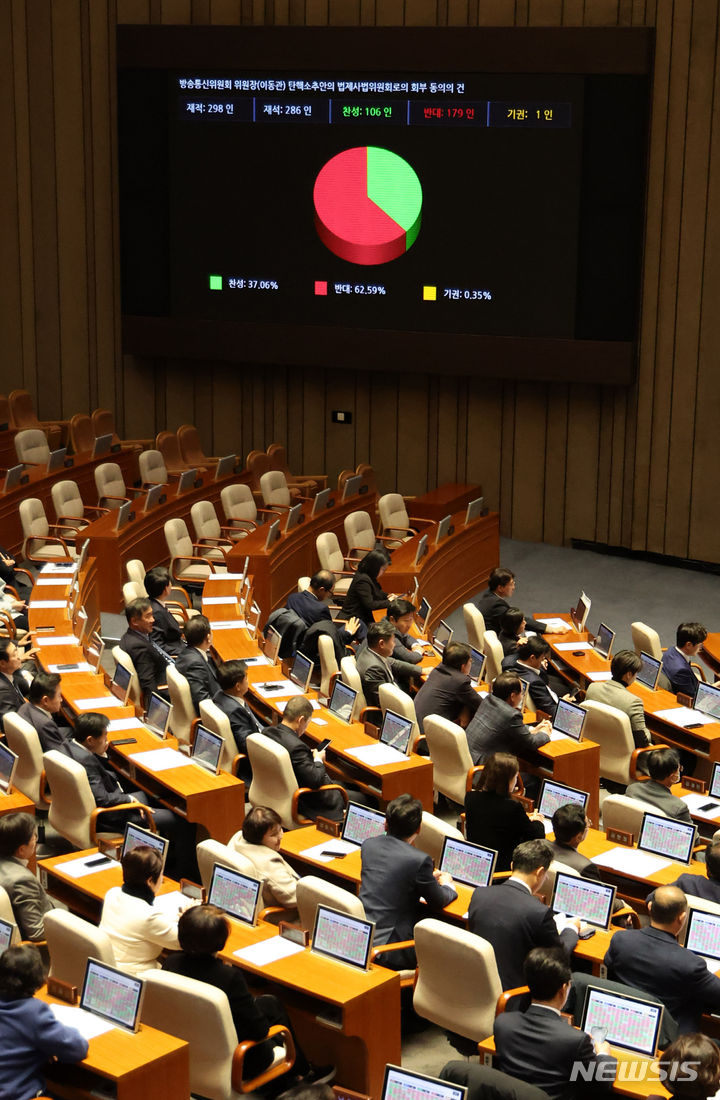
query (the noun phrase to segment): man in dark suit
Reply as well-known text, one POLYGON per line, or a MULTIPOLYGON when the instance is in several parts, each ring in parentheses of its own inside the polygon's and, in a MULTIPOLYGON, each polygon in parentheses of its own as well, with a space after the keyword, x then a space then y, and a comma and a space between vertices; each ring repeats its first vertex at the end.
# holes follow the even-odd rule
POLYGON ((535 947, 552 947, 564 949, 569 955, 577 943, 580 924, 579 920, 574 920, 559 934, 550 909, 535 896, 541 887, 553 855, 549 844, 543 840, 531 840, 518 845, 513 854, 512 875, 504 884, 487 887, 478 887, 474 892, 469 906, 468 926, 469 930, 489 941, 493 947, 501 983, 504 990, 524 985, 522 964, 529 951, 535 947))
POLYGON ((246 739, 249 734, 264 732, 264 727, 244 700, 248 690, 247 667, 242 660, 230 660, 222 664, 216 672, 220 688, 213 697, 213 701, 224 714, 228 717, 233 735, 239 752, 246 753, 246 739))
POLYGON ((469 674, 472 662, 470 648, 467 644, 451 642, 445 647, 440 664, 433 669, 425 683, 421 687, 414 700, 417 720, 421 733, 424 719, 428 714, 437 715, 456 723, 465 712, 470 720, 479 708, 482 697, 473 689, 469 674))
POLYGON ((657 889, 650 904, 650 926, 637 930, 621 930, 613 936, 604 960, 610 978, 641 989, 655 996, 663 1002, 677 1023, 680 1034, 699 1031, 702 1012, 720 1013, 720 979, 710 972, 702 958, 678 944, 677 937, 687 918, 688 907, 685 895, 677 886, 662 886, 657 889))
POLYGON ((387 610, 386 619, 392 624, 395 634, 395 646, 393 652, 393 659, 415 665, 420 664, 423 658, 423 650, 430 644, 410 635, 410 631, 414 620, 414 605, 408 600, 402 597, 397 597, 390 601, 387 610))
MULTIPOLYGON (((509 601, 514 592, 516 586, 514 573, 509 569, 498 566, 490 574, 488 588, 481 593, 476 602, 477 606, 483 615, 486 628, 499 633, 501 620, 503 616, 510 606, 509 601)), ((533 619, 525 614, 526 629, 538 634, 555 633, 559 631, 533 619)))
POLYGON ((395 661, 392 656, 396 642, 394 626, 386 619, 379 622, 371 623, 368 628, 366 642, 357 652, 356 663, 367 705, 375 707, 379 706, 378 687, 384 683, 397 683, 400 688, 407 691, 411 678, 420 683, 420 672, 406 662, 395 661))
MULTIPOLYGON (((319 622, 333 623, 328 603, 332 596, 335 582, 334 574, 328 570, 319 570, 310 578, 310 588, 301 592, 295 592, 288 596, 286 606, 301 618, 308 628, 319 622)), ((338 637, 339 642, 345 646, 354 640, 363 640, 366 634, 366 626, 357 618, 350 618, 342 627, 338 637)))
POLYGON ((607 1042, 595 1043, 587 1033, 573 1027, 560 1016, 571 987, 571 970, 565 953, 562 949, 538 947, 530 951, 524 963, 524 975, 533 1001, 525 1012, 506 1012, 496 1017, 494 1029, 498 1069, 541 1088, 554 1100, 563 1100, 570 1096, 594 1096, 612 1089, 617 1069, 617 1061, 611 1054, 607 1042), (586 1073, 591 1065, 594 1071, 591 1080, 577 1074, 580 1066, 586 1073), (578 1081, 576 1088, 571 1087, 573 1081, 578 1081))
POLYGON ((537 749, 550 740, 551 723, 545 719, 534 726, 524 725, 519 707, 523 691, 522 680, 513 672, 507 671, 501 673, 494 681, 491 694, 485 697, 466 731, 469 749, 474 764, 482 764, 487 757, 496 752, 508 752, 526 760, 533 760, 537 749))
POLYGON ((688 873, 682 874, 672 885, 679 887, 683 892, 715 903, 720 905, 720 843, 714 843, 705 851, 705 865, 707 877, 698 874, 688 873))
POLYGON ((4 715, 9 712, 16 712, 25 702, 25 693, 29 689, 20 671, 22 662, 18 648, 14 641, 9 639, 0 639, 0 731, 2 727, 2 720, 4 715))
POLYGON ((185 636, 187 644, 175 663, 175 669, 186 678, 189 684, 196 715, 200 716, 199 705, 202 700, 213 699, 220 688, 215 667, 209 652, 212 641, 212 634, 209 620, 202 614, 190 619, 185 625, 185 636))
POLYGON ((313 714, 313 710, 309 700, 303 697, 293 697, 287 702, 281 723, 275 726, 266 727, 262 732, 288 751, 298 786, 311 788, 314 793, 302 795, 299 805, 302 814, 313 819, 320 815, 340 821, 343 816, 345 801, 339 791, 319 791, 320 786, 334 782, 327 773, 324 765, 325 753, 308 747, 301 739, 313 714))
MULTIPOLYGON (((548 671, 548 659, 552 649, 544 639, 536 635, 532 636, 519 643, 517 649, 503 658, 502 669, 517 673, 524 682, 528 683, 528 694, 534 710, 543 712, 554 717, 559 697, 550 682, 548 671)), ((574 699, 574 693, 567 693, 562 696, 569 701, 574 699)))
MULTIPOLYGON (((686 622, 679 625, 676 632, 676 645, 667 649, 662 655, 662 671, 669 682, 672 691, 677 694, 681 692, 694 697, 698 680, 689 664, 693 657, 697 657, 707 636, 707 630, 702 623, 686 622)), ((720 681, 716 681, 714 686, 720 686, 720 681)))
POLYGON ((152 693, 156 692, 169 699, 166 681, 167 666, 173 659, 151 637, 154 624, 154 616, 150 600, 146 598, 139 598, 130 602, 125 609, 128 629, 120 640, 120 647, 130 656, 136 670, 146 707, 152 693))
MULTIPOLYGON (((376 922, 374 943, 385 944, 412 939, 415 923, 421 918, 420 898, 426 902, 427 915, 440 911, 457 897, 450 874, 433 870, 430 856, 415 849, 413 845, 422 824, 422 803, 407 793, 392 800, 386 809, 386 833, 363 842, 360 895, 367 919, 376 922)), ((405 950, 383 954, 383 964, 395 969, 406 969, 416 967, 414 949, 405 950)))
POLYGON ((60 712, 62 702, 60 674, 39 672, 30 685, 28 702, 23 703, 17 711, 18 715, 30 723, 37 731, 43 752, 53 749, 61 749, 70 733, 69 728, 60 726, 54 717, 60 712))
POLYGON ((145 587, 153 610, 154 623, 150 637, 161 646, 163 650, 176 658, 185 648, 186 643, 179 623, 165 607, 172 588, 172 584, 169 570, 164 567, 155 567, 145 574, 145 587))

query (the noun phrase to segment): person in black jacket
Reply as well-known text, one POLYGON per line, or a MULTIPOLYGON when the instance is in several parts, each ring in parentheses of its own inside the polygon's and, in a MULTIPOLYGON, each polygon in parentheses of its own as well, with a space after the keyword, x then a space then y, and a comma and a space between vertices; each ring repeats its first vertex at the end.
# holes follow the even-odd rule
POLYGON ((513 852, 518 845, 529 840, 545 838, 543 816, 536 812, 528 815, 522 805, 512 795, 516 788, 519 772, 519 763, 517 757, 509 753, 497 752, 486 760, 478 789, 469 791, 465 800, 466 824, 466 836, 469 841, 497 850, 498 854, 496 871, 506 871, 510 869, 513 852))
POLYGON ((28 685, 21 673, 22 659, 17 646, 11 638, 2 638, 0 642, 0 730, 2 730, 2 720, 4 715, 9 712, 16 712, 25 702, 25 694, 28 690, 28 685))
POLYGON ((464 725, 474 716, 480 705, 482 696, 474 690, 469 674, 472 662, 470 648, 466 643, 451 642, 445 647, 441 662, 430 674, 415 697, 415 710, 419 729, 423 733, 423 721, 427 715, 436 715, 457 723, 464 717, 464 725))
POLYGON ((520 640, 524 640, 526 624, 523 612, 515 607, 509 607, 500 620, 500 627, 497 637, 503 649, 503 653, 505 657, 516 651, 520 640))
MULTIPOLYGON (((499 566, 491 571, 488 583, 488 588, 481 593, 476 602, 477 607, 483 615, 486 628, 500 633, 502 618, 509 608, 509 600, 515 590, 515 574, 509 569, 499 566)), ((543 623, 527 616, 526 621, 527 628, 538 634, 561 632, 558 629, 550 628, 543 623)))
POLYGON ((145 587, 153 610, 154 623, 150 637, 161 646, 163 650, 175 658, 184 650, 186 645, 180 624, 166 608, 165 605, 171 593, 172 585, 169 569, 163 567, 155 567, 145 574, 145 587))
POLYGON ((391 600, 397 598, 395 593, 387 594, 378 583, 390 561, 390 555, 384 550, 373 550, 368 552, 360 562, 346 594, 341 613, 343 618, 356 617, 369 626, 374 620, 373 611, 381 609, 387 609, 391 600))
POLYGON ((213 697, 213 702, 228 718, 239 753, 246 753, 246 740, 248 735, 264 731, 264 727, 244 700, 250 683, 247 678, 247 667, 242 660, 231 660, 223 663, 217 670, 217 676, 220 687, 213 697))
POLYGON ((174 668, 188 680, 196 715, 200 715, 199 706, 200 702, 207 699, 213 699, 220 687, 215 666, 209 653, 212 642, 212 633, 209 621, 204 615, 197 615, 185 623, 184 632, 187 645, 176 661, 174 668))
POLYGON ((150 600, 146 598, 137 598, 126 606, 125 613, 129 628, 120 640, 120 648, 124 650, 131 659, 136 670, 146 707, 154 691, 169 700, 169 695, 166 682, 167 667, 174 659, 151 637, 154 624, 154 616, 150 600))
MULTIPOLYGON (((178 936, 181 952, 170 955, 163 963, 163 970, 214 986, 226 994, 239 1042, 264 1040, 273 1025, 285 1026, 293 1034, 296 1056, 293 1068, 274 1083, 287 1088, 301 1078, 307 1083, 333 1080, 335 1073, 335 1066, 312 1066, 304 1055, 285 1010, 277 997, 267 993, 255 998, 250 994, 241 968, 223 963, 216 954, 224 948, 230 932, 230 925, 224 913, 213 905, 201 905, 188 908, 178 920, 178 936)), ((274 1040, 268 1039, 248 1051, 244 1063, 244 1079, 256 1077, 271 1065, 274 1055, 274 1040)))
POLYGON ((29 688, 28 700, 18 708, 18 715, 27 721, 36 729, 43 752, 55 749, 61 749, 71 732, 68 726, 61 725, 58 720, 62 704, 61 679, 59 674, 40 671, 34 678, 29 688))
MULTIPOLYGON (((541 711, 554 718, 559 698, 549 681, 548 668, 548 659, 552 649, 545 640, 537 636, 531 636, 519 644, 516 650, 503 659, 502 668, 516 673, 523 681, 528 683, 528 706, 536 711, 541 711)), ((573 692, 562 695, 565 700, 572 700, 576 697, 573 692)))
POLYGON ((399 597, 389 601, 386 618, 394 628, 396 641, 393 653, 393 658, 413 665, 420 664, 423 658, 423 650, 430 644, 409 634, 414 620, 414 605, 407 599, 399 597))

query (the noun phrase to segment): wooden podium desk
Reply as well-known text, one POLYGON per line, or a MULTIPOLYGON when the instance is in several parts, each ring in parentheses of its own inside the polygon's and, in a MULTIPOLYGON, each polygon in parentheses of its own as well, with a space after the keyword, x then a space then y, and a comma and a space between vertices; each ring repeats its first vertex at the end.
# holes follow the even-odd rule
POLYGON ((467 510, 467 505, 482 495, 482 487, 476 484, 454 483, 447 483, 408 501, 407 506, 408 514, 437 523, 447 515, 453 515, 462 509, 467 510))
POLYGON ((270 991, 277 994, 288 1011, 299 1039, 309 1058, 317 1064, 332 1062, 337 1066, 337 1076, 348 1088, 376 1097, 381 1096, 385 1065, 389 1062, 398 1064, 401 1056, 400 1017, 400 983, 398 973, 374 965, 367 972, 314 954, 309 949, 260 967, 238 958, 234 952, 277 933, 275 926, 264 925, 256 930, 248 929, 231 919, 231 935, 220 957, 244 970, 250 977, 270 984, 270 991))
MULTIPOLYGON (((245 557, 250 556, 249 571, 253 576, 255 597, 266 618, 275 609, 285 605, 288 595, 296 590, 298 576, 314 574, 319 567, 316 545, 316 537, 324 532, 333 532, 338 536, 341 546, 345 545, 344 518, 356 510, 366 510, 373 517, 378 496, 364 485, 359 494, 342 503, 340 491, 333 491, 329 499, 335 503, 316 516, 311 517, 312 503, 304 503, 302 513, 303 521, 288 534, 281 537, 269 550, 265 549, 268 527, 267 523, 238 541, 227 556, 228 571, 241 572, 245 557)), ((280 520, 280 532, 284 531, 286 520, 284 511, 280 520)))
MULTIPOLYGON (((92 1090, 110 1087, 112 1096, 120 1100, 158 1100, 161 1096, 175 1100, 190 1100, 189 1071, 189 1045, 184 1041, 142 1024, 135 1034, 116 1027, 89 1040, 88 1056, 80 1063, 69 1065, 53 1062, 47 1067, 45 1074, 48 1085, 57 1095, 77 1098, 104 1095, 104 1091, 96 1092, 92 1090)), ((64 1003, 48 995, 45 987, 37 996, 48 1004, 64 1003)))
POLYGON ((119 465, 126 483, 131 485, 138 478, 137 457, 135 453, 122 450, 93 459, 88 451, 72 456, 73 464, 48 473, 44 472, 44 468, 30 467, 26 472, 29 478, 28 483, 16 487, 9 492, 0 495, 0 529, 3 533, 3 545, 17 558, 23 545, 23 535, 19 512, 20 502, 28 498, 41 499, 50 524, 55 522, 55 513, 51 494, 52 486, 63 479, 76 481, 82 500, 88 504, 96 505, 98 496, 93 474, 98 465, 110 461, 119 465))
POLYGON ((412 593, 417 579, 421 596, 427 599, 432 608, 427 630, 430 635, 439 621, 487 585, 490 573, 499 562, 499 517, 496 512, 477 519, 465 526, 465 510, 453 514, 452 520, 453 533, 444 538, 438 546, 433 545, 435 536, 434 527, 428 530, 428 551, 418 567, 414 564, 420 535, 416 535, 392 552, 392 560, 383 578, 383 585, 387 591, 412 593))
MULTIPOLYGON (((111 887, 122 886, 122 870, 120 864, 114 859, 104 868, 76 878, 63 870, 64 865, 80 858, 98 855, 97 847, 40 860, 37 864, 39 880, 50 895, 66 904, 70 910, 95 924, 99 923, 105 896, 111 887)), ((161 894, 171 893, 180 889, 178 882, 165 877, 160 890, 161 894)))

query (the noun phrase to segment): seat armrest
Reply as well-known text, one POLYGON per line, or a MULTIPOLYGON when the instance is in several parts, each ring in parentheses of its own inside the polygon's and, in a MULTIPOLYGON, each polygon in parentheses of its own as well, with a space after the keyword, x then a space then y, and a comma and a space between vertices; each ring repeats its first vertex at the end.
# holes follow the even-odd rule
POLYGON ((173 558, 171 562, 171 575, 174 580, 179 581, 180 579, 177 575, 175 568, 178 562, 203 564, 209 568, 211 572, 215 572, 215 565, 211 559, 201 556, 188 556, 180 555, 173 558))
POLYGON ((470 791, 472 788, 474 779, 477 774, 481 773, 483 769, 483 765, 474 765, 468 769, 466 780, 466 791, 470 791))
POLYGON ((93 845, 96 844, 96 837, 98 825, 98 818, 105 813, 128 809, 140 811, 146 819, 148 829, 154 833, 158 832, 155 824, 153 815, 149 808, 142 803, 138 802, 128 802, 110 807, 100 807, 95 809, 90 816, 90 834, 93 845))
POLYGON ((311 820, 300 815, 298 807, 300 797, 304 794, 309 793, 316 793, 320 791, 326 791, 335 790, 340 792, 347 807, 349 799, 347 792, 344 787, 338 784, 325 784, 317 788, 309 788, 305 787, 299 788, 295 791, 292 797, 291 814, 292 818, 299 824, 312 824, 311 820))
POLYGON ((249 531, 257 529, 258 525, 255 521, 240 519, 231 519, 229 522, 230 525, 221 527, 221 531, 226 531, 231 534, 236 533, 240 530, 245 529, 249 531))
POLYGON ((376 946, 372 948, 370 958, 370 963, 378 963, 378 965, 384 965, 378 961, 377 956, 394 951, 415 948, 415 942, 412 938, 411 940, 401 941, 376 946))
POLYGON ((246 1040, 238 1044, 233 1054, 231 1077, 231 1088, 238 1093, 246 1093, 257 1090, 275 1078, 287 1072, 294 1064, 296 1055, 293 1037, 288 1028, 280 1025, 275 1025, 269 1028, 266 1039, 258 1041, 263 1043, 267 1039, 282 1035, 286 1053, 285 1058, 269 1067, 256 1077, 243 1082, 242 1074, 245 1056, 249 1050, 257 1045, 256 1041, 246 1040))
POLYGON ((637 772, 637 767, 640 756, 647 752, 652 751, 655 746, 650 745, 637 748, 632 752, 629 765, 629 772, 631 781, 635 781, 641 778, 637 772))
POLYGON ((278 508, 283 507, 278 505, 271 508, 261 507, 257 506, 257 513, 262 515, 273 516, 278 519, 282 518, 282 514, 275 509, 278 508))
MULTIPOLYGON (((397 532, 404 532, 409 536, 413 536, 417 534, 417 530, 398 525, 394 525, 387 528, 383 528, 383 530, 389 530, 397 532)), ((391 541, 395 541, 402 536, 398 533, 397 535, 385 536, 386 540, 391 541)))
POLYGON ((112 495, 104 495, 99 497, 98 503, 98 507, 104 507, 103 502, 110 501, 117 501, 120 505, 131 502, 131 498, 125 497, 119 497, 112 495))
POLYGON ((502 993, 498 999, 496 1007, 496 1016, 505 1012, 510 999, 530 992, 528 985, 507 990, 502 993))
POLYGON ((232 542, 226 539, 207 536, 202 536, 197 543, 192 544, 196 548, 201 549, 205 547, 220 549, 227 548, 228 551, 233 548, 232 542))

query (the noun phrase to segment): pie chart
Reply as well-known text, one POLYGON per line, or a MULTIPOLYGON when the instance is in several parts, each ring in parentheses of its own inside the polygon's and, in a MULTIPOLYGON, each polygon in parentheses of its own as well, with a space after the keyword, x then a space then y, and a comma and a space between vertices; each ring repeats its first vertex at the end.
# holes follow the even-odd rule
POLYGON ((422 204, 422 191, 419 179, 410 164, 392 151, 375 146, 361 146, 342 151, 326 162, 316 177, 313 194, 316 229, 321 240, 327 248, 342 259, 355 264, 374 265, 394 260, 410 249, 420 231, 422 204))

